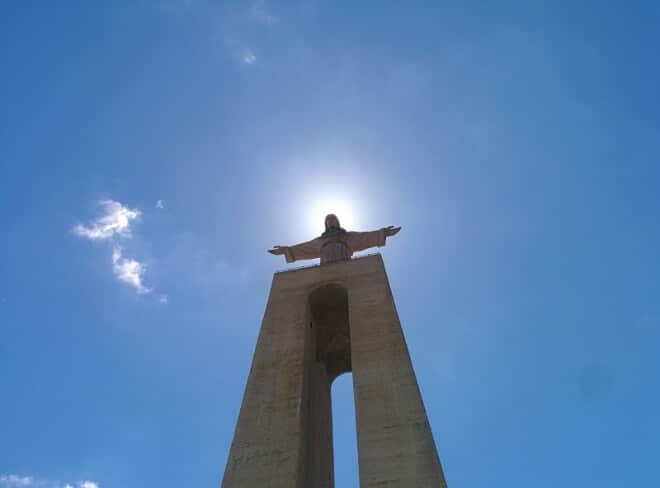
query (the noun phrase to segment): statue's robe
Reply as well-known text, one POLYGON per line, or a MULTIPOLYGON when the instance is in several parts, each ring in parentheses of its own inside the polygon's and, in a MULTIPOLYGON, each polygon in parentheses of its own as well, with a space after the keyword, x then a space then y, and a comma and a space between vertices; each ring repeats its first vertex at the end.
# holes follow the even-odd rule
POLYGON ((295 245, 285 247, 285 254, 286 262, 289 263, 299 260, 303 260, 320 258, 322 264, 346 260, 350 259, 353 253, 373 247, 381 247, 385 245, 386 237, 384 228, 376 231, 364 232, 350 232, 345 231, 333 233, 319 237, 310 241, 295 245))

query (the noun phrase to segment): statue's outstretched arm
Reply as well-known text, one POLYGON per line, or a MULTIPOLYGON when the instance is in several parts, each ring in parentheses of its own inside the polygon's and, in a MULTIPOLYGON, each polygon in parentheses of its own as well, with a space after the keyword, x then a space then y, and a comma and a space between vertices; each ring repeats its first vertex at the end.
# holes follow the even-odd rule
POLYGON ((386 237, 393 236, 397 234, 401 229, 401 226, 397 227, 391 226, 391 225, 382 229, 381 229, 385 234, 386 237))
POLYGON ((284 255, 287 263, 294 262, 298 260, 303 260, 319 258, 320 256, 322 240, 317 238, 313 240, 292 246, 275 246, 271 249, 267 251, 275 255, 284 255))
POLYGON ((375 231, 365 232, 349 232, 349 246, 353 252, 357 252, 363 250, 373 247, 381 247, 385 245, 386 239, 387 237, 396 235, 401 229, 401 227, 388 226, 375 231))

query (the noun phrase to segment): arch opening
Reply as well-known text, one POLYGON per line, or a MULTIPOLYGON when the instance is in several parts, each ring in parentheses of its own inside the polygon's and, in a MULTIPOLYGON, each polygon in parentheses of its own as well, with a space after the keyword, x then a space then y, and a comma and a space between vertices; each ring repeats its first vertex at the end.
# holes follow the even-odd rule
POLYGON ((331 387, 333 441, 335 486, 342 488, 359 486, 358 448, 357 443, 357 427, 355 417, 355 406, 353 388, 353 376, 351 372, 343 374, 336 378, 331 387))
POLYGON ((325 365, 330 383, 337 377, 352 370, 351 358, 350 333, 348 310, 348 294, 345 288, 336 284, 328 284, 316 289, 310 294, 309 301, 311 316, 311 324, 314 329, 315 343, 315 360, 325 365))

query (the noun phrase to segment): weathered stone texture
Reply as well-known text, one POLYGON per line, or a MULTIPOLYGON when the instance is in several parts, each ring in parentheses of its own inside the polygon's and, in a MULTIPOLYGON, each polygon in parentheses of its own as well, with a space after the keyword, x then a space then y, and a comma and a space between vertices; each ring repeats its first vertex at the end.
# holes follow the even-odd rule
POLYGON ((360 487, 432 488, 446 486, 437 452, 401 328, 381 256, 373 255, 335 264, 292 270, 275 274, 222 484, 223 488, 269 487, 274 488, 332 488, 334 484, 332 445, 331 382, 339 374, 352 370, 356 408, 360 481, 360 487))

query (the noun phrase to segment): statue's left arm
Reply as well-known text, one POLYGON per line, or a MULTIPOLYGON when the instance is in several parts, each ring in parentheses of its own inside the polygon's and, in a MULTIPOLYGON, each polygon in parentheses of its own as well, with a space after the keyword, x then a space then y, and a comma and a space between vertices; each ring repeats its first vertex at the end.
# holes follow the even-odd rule
POLYGON ((347 243, 353 253, 373 247, 380 247, 385 246, 386 240, 387 237, 395 235, 400 231, 401 227, 389 226, 378 230, 366 232, 348 232, 348 236, 347 243))
POLYGON ((298 260, 303 260, 319 258, 320 256, 323 239, 319 238, 292 246, 276 246, 268 251, 272 254, 279 255, 284 255, 287 263, 294 262, 298 260))

